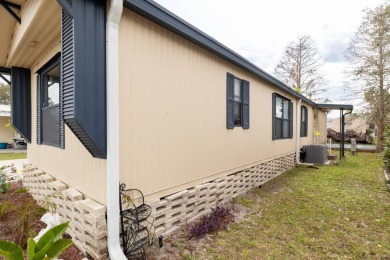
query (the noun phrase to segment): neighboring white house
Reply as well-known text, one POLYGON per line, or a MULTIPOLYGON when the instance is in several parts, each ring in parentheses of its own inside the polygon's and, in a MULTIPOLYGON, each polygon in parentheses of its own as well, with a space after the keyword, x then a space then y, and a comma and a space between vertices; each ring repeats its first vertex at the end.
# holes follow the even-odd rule
POLYGON ((13 143, 13 139, 15 136, 15 130, 11 127, 9 127, 5 126, 9 123, 10 119, 10 105, 0 105, 0 143, 6 143, 10 144, 13 143))

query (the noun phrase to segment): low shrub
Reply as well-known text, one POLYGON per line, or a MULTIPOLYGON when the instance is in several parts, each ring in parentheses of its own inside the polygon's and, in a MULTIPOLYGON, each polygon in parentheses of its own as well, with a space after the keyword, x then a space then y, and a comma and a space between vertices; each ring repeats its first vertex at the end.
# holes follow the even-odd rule
POLYGON ((2 193, 6 193, 10 188, 11 183, 9 182, 7 182, 7 178, 6 175, 0 172, 0 192, 2 193))
POLYGON ((234 221, 235 217, 233 213, 233 206, 231 205, 222 206, 218 203, 216 207, 211 209, 211 213, 201 217, 196 223, 190 226, 189 233, 189 239, 195 238, 199 238, 203 236, 208 233, 209 233, 226 228, 228 224, 234 221))
POLYGON ((382 154, 382 155, 384 162, 384 169, 388 172, 390 172, 390 126, 388 126, 385 128, 384 137, 384 150, 382 154))
POLYGON ((23 202, 22 208, 18 209, 18 217, 15 222, 13 227, 14 231, 14 241, 18 244, 25 248, 27 244, 27 238, 36 236, 36 234, 33 230, 31 224, 33 218, 39 218, 45 213, 45 209, 41 208, 41 207, 36 205, 35 201, 31 199, 23 202))
POLYGON ((3 201, 5 202, 0 202, 0 221, 4 219, 7 215, 13 211, 14 211, 15 207, 10 201, 3 201))

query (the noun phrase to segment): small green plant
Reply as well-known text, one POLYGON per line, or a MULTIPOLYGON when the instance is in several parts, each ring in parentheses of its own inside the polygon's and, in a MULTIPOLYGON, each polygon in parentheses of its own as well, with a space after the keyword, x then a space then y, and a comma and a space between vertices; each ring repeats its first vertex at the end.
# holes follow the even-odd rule
MULTIPOLYGON (((36 242, 30 237, 27 244, 27 260, 44 260, 55 259, 65 251, 68 247, 72 245, 72 240, 68 239, 63 239, 61 238, 68 226, 69 222, 67 222, 56 226, 49 230, 36 242)), ((4 241, 0 241, 0 256, 4 257, 7 260, 22 260, 24 259, 22 247, 12 242, 4 241)))
POLYGON ((390 126, 388 126, 385 128, 384 137, 384 150, 382 154, 383 159, 384 163, 384 169, 388 172, 390 172, 390 126))
POLYGON ((9 201, 3 201, 5 202, 0 202, 0 221, 4 219, 7 215, 15 209, 14 205, 9 201))
POLYGON ((35 204, 34 200, 30 199, 25 201, 22 207, 18 212, 18 217, 14 225, 14 241, 20 245, 24 248, 26 244, 28 237, 37 235, 33 231, 31 225, 32 219, 41 217, 45 212, 45 210, 35 204))
POLYGON ((46 196, 45 197, 40 204, 42 208, 44 208, 46 211, 51 213, 54 214, 57 212, 57 204, 53 202, 52 197, 53 199, 56 195, 60 194, 60 192, 57 192, 50 194, 46 196))
POLYGON ((4 257, 7 260, 19 260, 23 259, 23 252, 22 248, 18 245, 12 242, 4 241, 0 240, 0 256, 4 257))
POLYGON ((1 193, 5 193, 10 189, 11 183, 9 182, 7 182, 7 178, 5 174, 0 174, 0 191, 1 193))
POLYGON ((28 192, 26 188, 22 188, 15 191, 11 194, 8 194, 4 195, 4 197, 3 202, 0 202, 0 221, 4 219, 8 214, 16 210, 16 207, 12 204, 10 200, 9 200, 11 195, 12 196, 19 194, 28 192))

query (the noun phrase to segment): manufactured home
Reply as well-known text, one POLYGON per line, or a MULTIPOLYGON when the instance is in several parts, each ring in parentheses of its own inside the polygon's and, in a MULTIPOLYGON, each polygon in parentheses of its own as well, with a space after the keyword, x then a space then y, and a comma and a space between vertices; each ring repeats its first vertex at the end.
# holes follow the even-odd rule
POLYGON ((28 142, 28 161, 23 182, 38 201, 52 193, 62 219, 71 220, 68 232, 81 250, 97 259, 107 258, 120 259, 119 234, 119 182, 143 192, 145 201, 151 208, 155 235, 165 234, 209 211, 216 203, 217 199, 228 200, 279 175, 297 164, 300 147, 315 143, 315 132, 326 136, 326 114, 330 109, 353 110, 351 105, 318 104, 299 94, 236 53, 154 2, 147 0, 104 1, 80 0, 0 0, 0 73, 11 75, 12 109, 12 124, 28 142))

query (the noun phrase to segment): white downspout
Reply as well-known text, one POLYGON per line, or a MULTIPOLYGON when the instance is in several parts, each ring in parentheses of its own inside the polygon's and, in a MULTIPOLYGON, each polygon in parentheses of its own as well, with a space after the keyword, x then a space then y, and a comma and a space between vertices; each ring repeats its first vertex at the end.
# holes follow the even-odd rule
POLYGON ((108 13, 106 29, 106 68, 107 80, 106 84, 107 90, 107 157, 106 180, 107 206, 107 240, 110 259, 117 260, 127 259, 123 253, 120 244, 119 236, 120 229, 119 222, 120 218, 119 211, 119 184, 120 180, 119 167, 119 85, 119 71, 118 30, 123 8, 123 0, 111 0, 109 12, 108 13))
MULTIPOLYGON (((300 98, 297 103, 296 112, 296 164, 298 165, 302 165, 313 166, 313 164, 307 163, 301 163, 299 159, 300 157, 300 137, 301 119, 301 104, 302 100, 300 98)), ((307 117, 306 120, 308 120, 307 117)))
POLYGON ((301 104, 302 100, 300 98, 297 103, 296 112, 296 163, 299 164, 300 164, 299 156, 300 152, 300 129, 301 125, 300 120, 301 122, 301 104))

